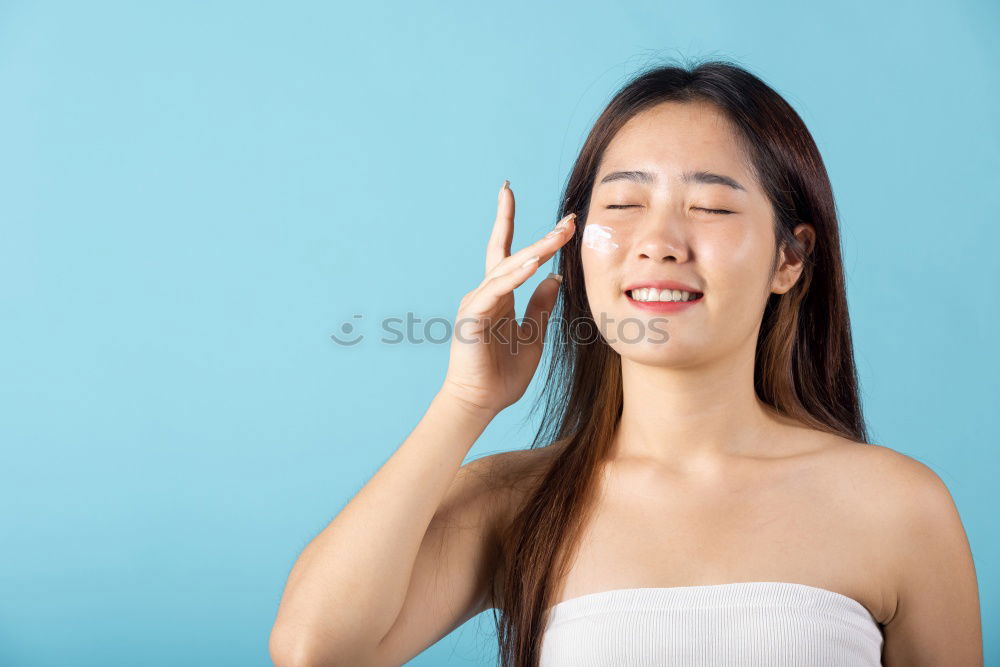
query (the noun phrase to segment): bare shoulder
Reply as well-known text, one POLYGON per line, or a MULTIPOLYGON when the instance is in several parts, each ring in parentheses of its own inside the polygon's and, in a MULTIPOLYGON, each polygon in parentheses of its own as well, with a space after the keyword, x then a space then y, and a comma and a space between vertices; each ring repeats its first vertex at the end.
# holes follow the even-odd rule
POLYGON ((499 532, 510 513, 511 500, 518 494, 523 494, 543 462, 552 457, 549 446, 535 449, 513 450, 483 455, 470 460, 461 465, 442 502, 435 513, 437 523, 452 525, 476 526, 488 541, 495 543, 499 532))
POLYGON ((476 475, 482 482, 483 486, 502 496, 515 496, 528 492, 547 469, 548 464, 560 450, 560 444, 553 444, 542 447, 505 451, 483 456, 466 463, 462 468, 462 473, 476 475))
POLYGON ((937 472, 928 465, 912 457, 884 446, 868 444, 859 446, 855 452, 855 470, 863 469, 863 474, 879 483, 868 485, 875 497, 871 499, 882 503, 885 528, 905 541, 905 553, 912 553, 913 547, 926 546, 924 542, 934 542, 939 538, 956 540, 964 543, 965 535, 957 507, 949 487, 937 472))
POLYGON ((837 464, 833 468, 834 472, 853 482, 871 482, 857 488, 868 491, 861 496, 867 501, 877 501, 898 512, 904 512, 915 508, 923 510, 930 509, 923 505, 927 503, 941 511, 955 508, 949 489, 935 470, 917 459, 885 446, 866 443, 858 443, 842 438, 836 438, 832 453, 837 464))
POLYGON ((518 511, 544 477, 552 461, 563 448, 564 443, 555 443, 540 447, 506 451, 482 457, 466 465, 471 473, 478 475, 480 488, 487 489, 491 499, 492 511, 491 520, 494 539, 500 539, 500 535, 510 526, 518 511))
POLYGON ((845 487, 851 490, 857 501, 868 507, 866 514, 878 516, 882 521, 882 528, 901 534, 923 529, 940 528, 942 524, 954 523, 959 520, 956 506, 947 485, 933 468, 917 459, 882 445, 853 442, 844 438, 837 438, 828 452, 834 463, 828 469, 832 475, 838 477, 845 487))
POLYGON ((970 544, 951 491, 939 474, 927 464, 893 449, 879 445, 851 443, 845 439, 843 447, 834 447, 831 452, 839 463, 831 467, 855 493, 858 509, 878 526, 878 547, 890 578, 891 604, 884 623, 886 638, 886 664, 981 664, 982 637, 978 585, 970 544), (961 660, 949 662, 961 655, 961 660))

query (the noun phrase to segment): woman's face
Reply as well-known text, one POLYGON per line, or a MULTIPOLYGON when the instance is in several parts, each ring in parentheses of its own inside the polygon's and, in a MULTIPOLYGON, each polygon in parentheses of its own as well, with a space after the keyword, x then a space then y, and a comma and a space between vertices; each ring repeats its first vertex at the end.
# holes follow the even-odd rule
MULTIPOLYGON (((801 263, 786 265, 783 252, 775 276, 768 280, 775 254, 774 214, 771 205, 746 165, 728 120, 712 104, 667 102, 635 115, 613 138, 598 169, 583 235, 581 256, 589 305, 602 334, 619 355, 642 363, 675 366, 694 365, 748 344, 753 347, 768 294, 788 291, 801 271, 801 263), (665 280, 686 285, 702 296, 686 304, 642 301, 660 299, 665 280), (650 285, 643 294, 640 285, 650 285)), ((795 232, 811 236, 809 225, 800 225, 795 232)))

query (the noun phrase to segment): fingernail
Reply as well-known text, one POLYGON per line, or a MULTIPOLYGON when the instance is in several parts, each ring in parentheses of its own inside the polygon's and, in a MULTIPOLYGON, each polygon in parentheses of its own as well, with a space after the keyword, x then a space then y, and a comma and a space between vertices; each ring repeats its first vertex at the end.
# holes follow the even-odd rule
POLYGON ((565 229, 568 225, 569 221, 575 219, 576 215, 575 213, 571 213, 558 222, 556 226, 557 229, 565 229))
POLYGON ((498 194, 498 202, 502 195, 503 191, 508 188, 509 184, 509 180, 505 180, 498 194))
POLYGON ((524 262, 521 266, 522 268, 527 267, 532 264, 537 263, 539 260, 539 256, 535 256, 524 262))
POLYGON ((549 278, 553 278, 559 282, 561 283, 563 279, 563 278, 560 274, 551 272, 548 275, 549 278))

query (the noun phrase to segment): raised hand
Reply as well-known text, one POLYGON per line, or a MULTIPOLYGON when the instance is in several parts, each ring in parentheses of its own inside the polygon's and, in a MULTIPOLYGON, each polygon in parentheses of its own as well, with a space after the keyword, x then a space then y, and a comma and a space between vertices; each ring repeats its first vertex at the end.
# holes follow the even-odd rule
POLYGON ((553 256, 573 235, 576 213, 571 213, 557 223, 556 227, 542 238, 511 255, 510 248, 513 234, 515 203, 513 194, 506 180, 498 198, 496 218, 487 247, 484 279, 475 289, 465 295, 460 303, 452 336, 448 370, 441 390, 471 408, 495 414, 520 399, 534 374, 541 356, 545 329, 562 279, 553 273, 540 283, 529 300, 523 320, 517 323, 513 290, 527 280, 539 266, 553 256))

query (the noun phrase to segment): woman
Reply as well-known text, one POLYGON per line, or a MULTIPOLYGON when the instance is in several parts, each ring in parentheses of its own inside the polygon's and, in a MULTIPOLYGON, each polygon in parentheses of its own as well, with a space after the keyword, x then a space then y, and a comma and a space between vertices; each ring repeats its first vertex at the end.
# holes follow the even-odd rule
POLYGON ((833 193, 821 158, 799 115, 756 76, 730 63, 709 62, 692 69, 658 67, 637 75, 611 100, 584 144, 563 195, 560 224, 542 239, 510 255, 515 199, 506 181, 500 192, 483 282, 460 301, 446 378, 427 412, 398 450, 302 554, 289 577, 271 638, 271 655, 279 665, 400 665, 484 609, 495 609, 502 665, 983 665, 977 581, 965 532, 946 486, 930 468, 888 448, 869 443, 858 394, 833 193), (545 414, 533 447, 460 463, 493 416, 522 397, 542 354, 542 333, 550 327, 551 362, 544 393, 545 414), (559 268, 534 291, 521 324, 516 322, 512 291, 559 251, 559 268))

